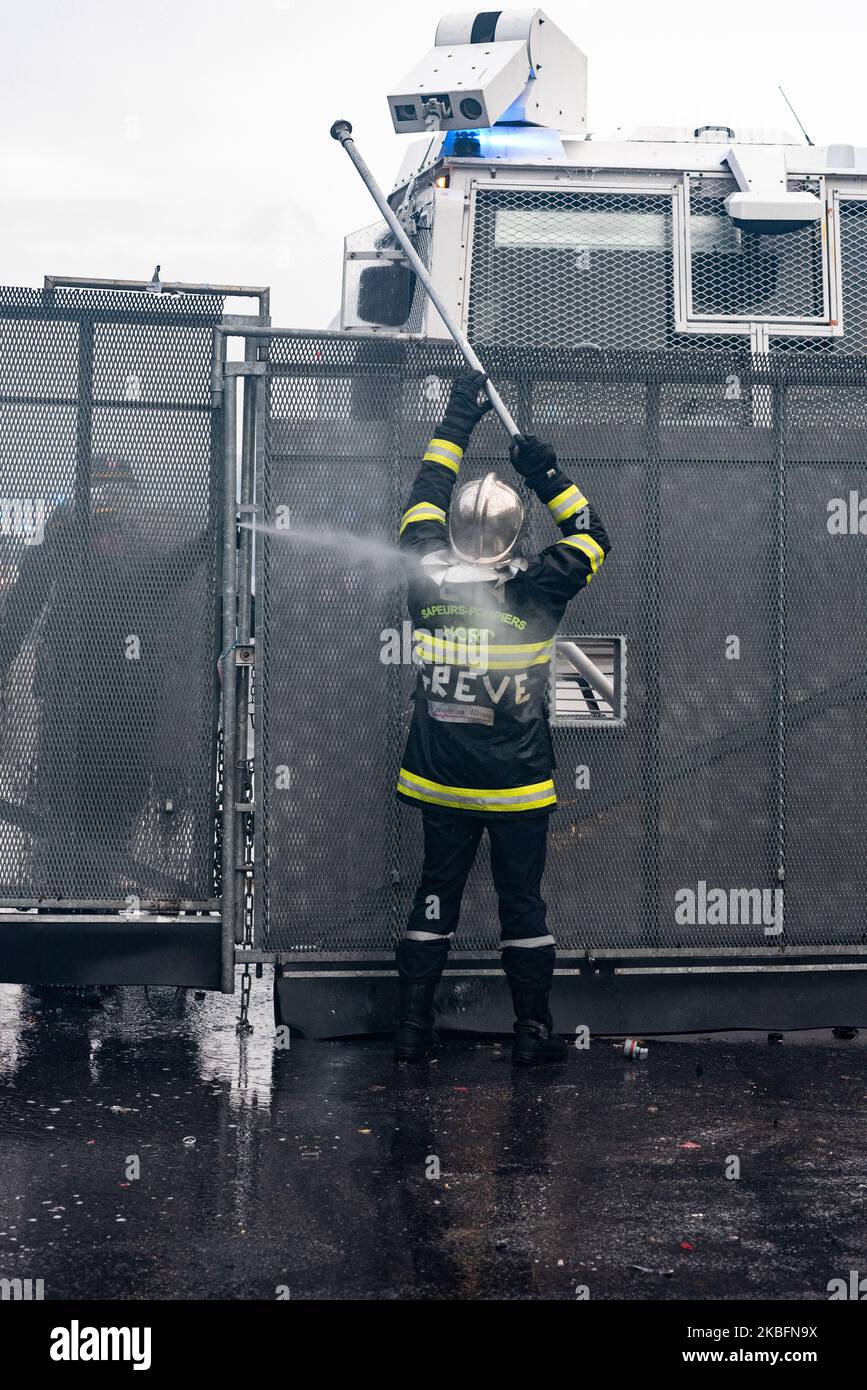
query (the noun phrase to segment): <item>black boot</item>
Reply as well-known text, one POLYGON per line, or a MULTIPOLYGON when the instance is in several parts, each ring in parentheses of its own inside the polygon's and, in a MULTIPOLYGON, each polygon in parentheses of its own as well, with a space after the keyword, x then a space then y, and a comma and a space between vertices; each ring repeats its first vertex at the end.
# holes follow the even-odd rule
POLYGON ((512 1052, 512 1060, 514 1064, 527 1066, 566 1061, 569 1054, 568 1045, 553 1033, 553 1021, 549 1006, 550 988, 531 988, 511 983, 511 988, 516 1017, 514 1028, 516 1036, 512 1052))
POLYGON ((426 1060, 439 1041, 433 1026, 434 1017, 433 1002, 437 981, 417 982, 400 978, 399 1024, 394 1039, 394 1056, 396 1062, 418 1063, 426 1060))

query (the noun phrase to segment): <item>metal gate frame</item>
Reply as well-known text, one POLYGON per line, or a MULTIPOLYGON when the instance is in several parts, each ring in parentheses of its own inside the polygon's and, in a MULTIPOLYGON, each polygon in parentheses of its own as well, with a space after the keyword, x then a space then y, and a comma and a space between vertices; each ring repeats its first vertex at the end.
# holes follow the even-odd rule
MULTIPOLYGON (((234 939, 227 948, 226 920, 232 909, 234 880, 232 847, 237 821, 233 800, 235 781, 233 727, 235 682, 225 682, 222 720, 226 731, 222 787, 217 789, 219 700, 215 705, 211 744, 214 825, 222 792, 223 852, 215 864, 214 894, 205 902, 174 902, 169 910, 158 901, 142 900, 142 911, 130 918, 119 912, 114 904, 95 900, 39 899, 6 901, 11 910, 0 911, 0 978, 9 983, 76 984, 162 984, 234 991, 234 939), (230 891, 220 893, 221 879, 230 891)), ((205 283, 163 282, 162 294, 255 299, 257 314, 224 314, 211 331, 211 458, 221 465, 222 516, 218 540, 222 550, 222 582, 212 600, 223 608, 222 658, 234 643, 225 641, 234 624, 232 617, 237 581, 235 553, 237 531, 234 486, 237 474, 234 449, 230 446, 235 420, 233 392, 223 390, 224 375, 233 365, 225 363, 227 332, 259 327, 269 321, 270 290, 266 287, 205 283)), ((89 350, 94 320, 146 322, 149 282, 72 276, 46 275, 41 306, 85 326, 79 352, 89 350), (93 302, 84 307, 54 303, 57 289, 93 291, 93 302), (141 297, 118 309, 117 291, 137 292, 141 297), (105 313, 100 315, 99 292, 106 294, 105 313)), ((87 445, 90 392, 79 401, 78 452, 87 445)), ((6 316, 28 317, 27 307, 5 309, 6 316)), ((153 321, 171 326, 171 314, 162 313, 153 321)), ((91 375, 80 367, 79 381, 88 384, 91 375)))
MULTIPOLYGON (((595 1030, 629 1024, 652 1032, 701 1027, 818 1026, 818 1018, 867 1023, 867 945, 783 945, 683 947, 656 945, 578 950, 558 949, 559 989, 572 988, 580 977, 595 999, 584 1009, 595 1030), (700 1018, 683 1002, 683 975, 701 980, 705 1011, 700 1018), (746 977, 752 981, 750 999, 739 1003, 746 977)), ((233 926, 236 964, 275 963, 283 1019, 290 1017, 310 1037, 388 1028, 394 1005, 395 960, 390 950, 300 951, 265 949, 256 928, 252 900, 255 865, 263 860, 263 826, 246 839, 253 858, 242 864, 237 856, 244 832, 235 823, 235 875, 245 877, 245 891, 224 907, 225 948, 233 926)), ((268 347, 274 339, 423 342, 423 336, 403 332, 368 335, 332 331, 259 328, 245 333, 245 363, 227 364, 226 381, 246 377, 239 492, 243 512, 253 512, 254 470, 262 463, 268 347)), ((783 384, 769 371, 766 388, 771 398, 776 465, 777 647, 775 698, 777 713, 776 775, 780 812, 771 832, 776 837, 780 883, 785 877, 786 625, 786 539, 787 461, 784 445, 783 384)), ((497 1028, 503 1025, 502 974, 497 951, 469 951, 453 948, 445 974, 454 984, 443 1012, 459 1027, 497 1028), (482 990, 474 999, 472 1024, 460 996, 469 988, 482 990)), ((659 800, 659 661, 647 672, 644 716, 650 754, 644 770, 652 849, 658 866, 659 800)), ((234 637, 240 648, 241 688, 249 696, 254 677, 249 664, 254 649, 249 627, 241 623, 234 637)), ((645 486, 647 506, 658 515, 661 474, 658 448, 650 451, 645 486)), ((645 613, 650 616, 659 602, 657 555, 646 556, 645 613)), ((852 384, 867 386, 867 359, 851 359, 837 368, 852 384)), ((249 595, 253 580, 248 570, 239 580, 239 611, 249 617, 249 595)), ((236 725, 236 766, 250 772, 240 721, 236 725)), ((251 816, 255 808, 248 788, 235 816, 251 816)), ((257 728, 262 714, 261 691, 253 698, 257 728)), ((653 900, 652 886, 645 885, 645 899, 653 900)), ((658 390, 653 417, 658 417, 658 390)))
POLYGON ((264 383, 271 330, 262 324, 241 325, 236 322, 216 327, 212 400, 223 414, 224 466, 222 693, 223 725, 221 951, 222 991, 233 993, 235 965, 265 958, 253 955, 254 833, 253 770, 249 755, 250 707, 253 694, 254 647, 253 626, 254 590, 254 547, 252 530, 240 524, 255 515, 254 488, 264 433, 264 383), (244 360, 227 361, 227 339, 244 336, 244 360), (238 381, 243 381, 240 454, 238 447, 238 381))
MULTIPOLYGON (((255 931, 254 897, 256 866, 263 862, 263 826, 255 820, 254 761, 251 757, 249 709, 261 720, 261 691, 256 686, 253 624, 255 549, 251 530, 238 525, 255 514, 255 481, 263 460, 269 345, 274 338, 352 341, 369 335, 270 328, 267 289, 225 285, 177 285, 163 286, 171 292, 249 296, 258 299, 258 315, 226 315, 213 329, 211 393, 215 438, 222 440, 223 490, 222 545, 222 709, 223 743, 221 893, 207 904, 189 904, 196 914, 150 912, 126 922, 97 902, 66 904, 77 912, 0 912, 0 956, 8 966, 3 975, 13 981, 181 984, 233 992, 235 967, 274 961, 282 985, 321 980, 323 991, 307 1006, 295 1005, 311 1032, 319 1031, 326 997, 347 1025, 359 1015, 346 1001, 345 987, 361 984, 365 995, 365 1028, 388 1015, 391 1004, 375 982, 390 987, 395 973, 391 951, 295 952, 264 949, 255 931), (228 360, 229 339, 243 339, 243 360, 228 360), (244 382, 240 411, 237 392, 239 378, 244 382)), ((861 986, 867 963, 867 946, 669 947, 660 944, 639 948, 605 948, 559 952, 558 976, 563 986, 583 977, 607 1003, 601 1013, 611 1019, 611 1000, 620 1007, 630 987, 652 992, 656 1019, 682 1023, 684 1013, 675 996, 683 973, 714 979, 730 1001, 733 993, 726 977, 768 979, 785 989, 795 1010, 838 984, 861 986), (670 985, 675 991, 667 1005, 662 998, 670 985), (791 974, 806 989, 792 989, 791 974)), ((785 786, 785 527, 786 475, 779 387, 771 380, 778 462, 777 541, 779 576, 777 701, 779 717, 777 786, 785 786)), ((501 982, 498 952, 453 950, 447 974, 460 990, 468 983, 501 982)), ((46 293, 65 287, 110 291, 147 289, 146 283, 48 276, 46 293)), ((658 827, 658 752, 652 750, 645 773, 651 828, 658 827)), ((649 736, 658 740, 659 672, 650 671, 645 716, 649 736)), ((651 455, 646 482, 647 506, 659 508, 659 460, 651 455)), ((646 612, 659 602, 652 582, 659 569, 653 552, 646 557, 646 612)), ((373 341, 424 342, 422 335, 376 333, 373 341)), ((781 817, 776 828, 781 864, 784 868, 785 827, 781 817)), ((499 1017, 501 1010, 480 1001, 478 1019, 499 1017)), ((847 371, 854 381, 859 365, 850 362, 847 371)))

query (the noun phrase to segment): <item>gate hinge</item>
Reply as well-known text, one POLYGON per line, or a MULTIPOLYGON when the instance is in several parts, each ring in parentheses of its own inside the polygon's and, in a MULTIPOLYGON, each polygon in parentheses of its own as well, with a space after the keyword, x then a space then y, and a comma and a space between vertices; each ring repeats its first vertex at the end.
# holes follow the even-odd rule
POLYGON ((409 264, 404 252, 391 250, 368 250, 366 251, 348 251, 345 256, 346 261, 368 261, 391 262, 409 264))
POLYGON ((267 363, 262 361, 228 361, 223 364, 223 371, 225 375, 234 377, 241 376, 264 376, 267 371, 267 363))

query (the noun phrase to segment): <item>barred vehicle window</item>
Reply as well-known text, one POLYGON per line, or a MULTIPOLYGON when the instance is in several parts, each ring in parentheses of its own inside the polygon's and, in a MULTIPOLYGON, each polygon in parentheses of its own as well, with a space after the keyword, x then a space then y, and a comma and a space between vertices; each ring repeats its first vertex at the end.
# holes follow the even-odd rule
POLYGON ((542 189, 479 189, 476 196, 468 330, 473 341, 496 343, 637 348, 667 346, 672 320, 672 213, 669 195, 566 191, 542 189))
MULTIPOLYGON (((725 316, 823 318, 824 241, 822 220, 786 235, 758 235, 739 231, 728 216, 724 199, 738 187, 733 181, 693 176, 688 180, 689 202, 690 263, 692 284, 691 315, 725 316)), ((818 193, 818 189, 802 180, 788 183, 790 188, 818 193)))

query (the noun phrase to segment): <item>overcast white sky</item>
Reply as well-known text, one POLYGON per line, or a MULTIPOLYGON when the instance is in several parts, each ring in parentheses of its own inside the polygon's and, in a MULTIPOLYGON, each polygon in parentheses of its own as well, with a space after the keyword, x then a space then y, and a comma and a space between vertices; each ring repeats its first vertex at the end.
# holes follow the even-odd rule
MULTIPOLYGON (((407 139, 393 134, 385 100, 386 91, 432 46, 435 27, 449 0, 233 0, 0 0, 3 79, 0 94, 0 283, 40 285, 44 272, 147 279, 158 261, 165 279, 271 284, 275 325, 324 327, 339 306, 342 236, 376 219, 376 211, 348 160, 327 134, 335 117, 351 119, 361 149, 380 181, 390 186, 407 139)), ((590 57, 590 130, 600 136, 620 124, 730 123, 795 128, 776 88, 782 82, 815 143, 846 141, 867 145, 864 9, 852 0, 808 4, 795 0, 667 0, 589 5, 556 0, 544 9, 590 57)))

